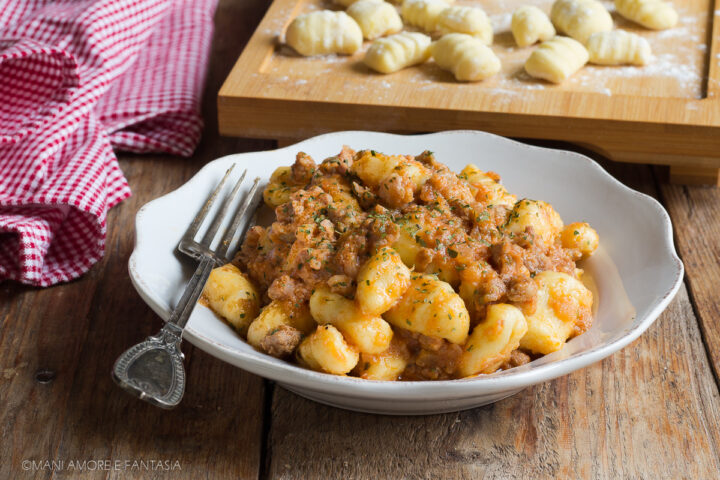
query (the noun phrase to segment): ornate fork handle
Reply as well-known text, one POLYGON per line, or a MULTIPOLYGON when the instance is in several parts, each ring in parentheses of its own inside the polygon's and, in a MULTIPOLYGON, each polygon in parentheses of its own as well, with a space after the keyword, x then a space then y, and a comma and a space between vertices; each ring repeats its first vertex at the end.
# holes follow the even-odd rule
POLYGON ((113 377, 117 384, 134 395, 162 408, 172 408, 178 404, 183 396, 185 385, 185 373, 181 349, 182 333, 215 263, 213 258, 207 256, 202 258, 182 297, 165 325, 157 334, 130 348, 117 359, 113 368, 113 377))

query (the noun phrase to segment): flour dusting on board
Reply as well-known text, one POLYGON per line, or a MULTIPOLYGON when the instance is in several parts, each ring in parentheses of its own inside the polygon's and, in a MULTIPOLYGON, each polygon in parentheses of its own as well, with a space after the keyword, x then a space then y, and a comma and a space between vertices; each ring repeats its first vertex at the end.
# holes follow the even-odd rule
MULTIPOLYGON (((362 63, 363 54, 370 43, 366 42, 361 51, 351 56, 331 55, 308 58, 301 58, 284 47, 279 48, 266 66, 265 72, 274 74, 277 79, 287 83, 290 88, 307 85, 310 89, 315 77, 327 75, 357 79, 357 75, 367 75, 367 83, 345 82, 344 88, 357 92, 365 91, 367 95, 381 101, 393 93, 392 87, 398 83, 415 86, 417 92, 439 93, 447 90, 449 85, 456 84, 459 90, 493 95, 496 102, 509 102, 523 94, 548 89, 589 92, 605 95, 630 95, 687 98, 702 98, 707 47, 706 43, 709 14, 720 15, 720 9, 710 12, 702 9, 695 3, 688 4, 674 3, 679 15, 679 24, 674 28, 663 31, 645 30, 616 14, 612 0, 602 0, 603 5, 611 12, 616 28, 632 31, 645 37, 653 48, 653 61, 645 67, 627 66, 604 66, 588 65, 561 85, 557 86, 534 79, 525 73, 523 66, 525 61, 535 47, 517 48, 510 31, 512 12, 521 5, 535 5, 548 14, 554 0, 458 0, 457 4, 482 7, 488 15, 493 26, 495 37, 492 48, 501 60, 503 67, 499 74, 485 82, 458 84, 448 74, 439 70, 432 61, 388 76, 371 73, 362 63)), ((311 0, 302 13, 319 8, 311 0)), ((713 60, 720 65, 720 56, 713 60)))

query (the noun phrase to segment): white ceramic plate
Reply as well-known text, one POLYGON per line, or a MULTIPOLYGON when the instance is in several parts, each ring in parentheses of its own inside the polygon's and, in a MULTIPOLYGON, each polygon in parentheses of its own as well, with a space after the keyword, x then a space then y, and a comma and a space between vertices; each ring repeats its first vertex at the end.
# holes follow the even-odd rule
POLYGON ((182 187, 145 205, 136 216, 136 246, 129 262, 130 276, 140 295, 156 313, 166 320, 196 265, 177 254, 176 245, 191 220, 231 163, 249 170, 249 179, 258 176, 266 180, 277 166, 292 164, 297 151, 303 150, 318 161, 338 153, 344 144, 356 149, 370 148, 390 154, 417 154, 427 149, 435 152, 437 159, 458 172, 469 162, 500 174, 506 187, 520 198, 541 199, 550 202, 566 222, 587 221, 598 231, 602 243, 599 251, 582 266, 595 278, 597 299, 594 323, 588 332, 569 341, 562 350, 541 358, 519 368, 482 377, 448 381, 404 382, 379 382, 313 372, 255 351, 203 305, 196 308, 185 331, 185 338, 208 353, 245 370, 273 380, 304 397, 341 408, 387 414, 426 414, 461 410, 497 401, 526 387, 564 375, 608 356, 632 342, 651 325, 677 292, 683 276, 683 266, 674 249, 670 219, 661 205, 650 197, 625 187, 590 159, 576 153, 534 147, 482 132, 454 131, 426 135, 404 136, 370 132, 341 132, 319 136, 285 148, 272 151, 230 155, 211 162, 182 187))

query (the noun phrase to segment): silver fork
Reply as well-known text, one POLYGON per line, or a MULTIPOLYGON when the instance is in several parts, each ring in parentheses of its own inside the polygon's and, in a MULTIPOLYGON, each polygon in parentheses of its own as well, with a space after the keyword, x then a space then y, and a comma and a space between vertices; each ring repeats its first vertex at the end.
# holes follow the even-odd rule
POLYGON ((250 223, 250 217, 245 214, 254 210, 260 178, 256 178, 250 190, 229 226, 225 230, 221 240, 214 249, 213 242, 221 225, 225 219, 247 173, 246 169, 223 203, 219 212, 199 242, 194 239, 235 166, 232 165, 196 216, 177 247, 181 252, 199 260, 199 265, 167 322, 159 332, 127 350, 116 360, 112 372, 113 379, 121 387, 130 393, 154 405, 168 409, 175 407, 183 397, 185 386, 184 356, 180 348, 183 330, 213 268, 228 262, 226 255, 236 233, 240 229, 239 246, 250 223))

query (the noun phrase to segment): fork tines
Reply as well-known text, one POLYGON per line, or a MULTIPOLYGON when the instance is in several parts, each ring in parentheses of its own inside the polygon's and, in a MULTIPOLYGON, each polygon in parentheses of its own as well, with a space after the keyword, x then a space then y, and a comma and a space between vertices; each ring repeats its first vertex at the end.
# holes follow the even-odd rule
POLYGON ((225 228, 222 237, 216 248, 212 248, 214 240, 222 224, 226 221, 230 207, 237 196, 247 173, 245 169, 235 184, 230 194, 226 196, 217 214, 200 241, 195 241, 196 236, 235 167, 234 163, 227 171, 218 185, 193 220, 182 238, 178 247, 180 251, 196 258, 206 256, 212 257, 219 266, 228 262, 226 256, 234 238, 240 229, 240 242, 251 219, 247 214, 254 202, 261 178, 255 178, 251 187, 237 211, 229 226, 225 228))

